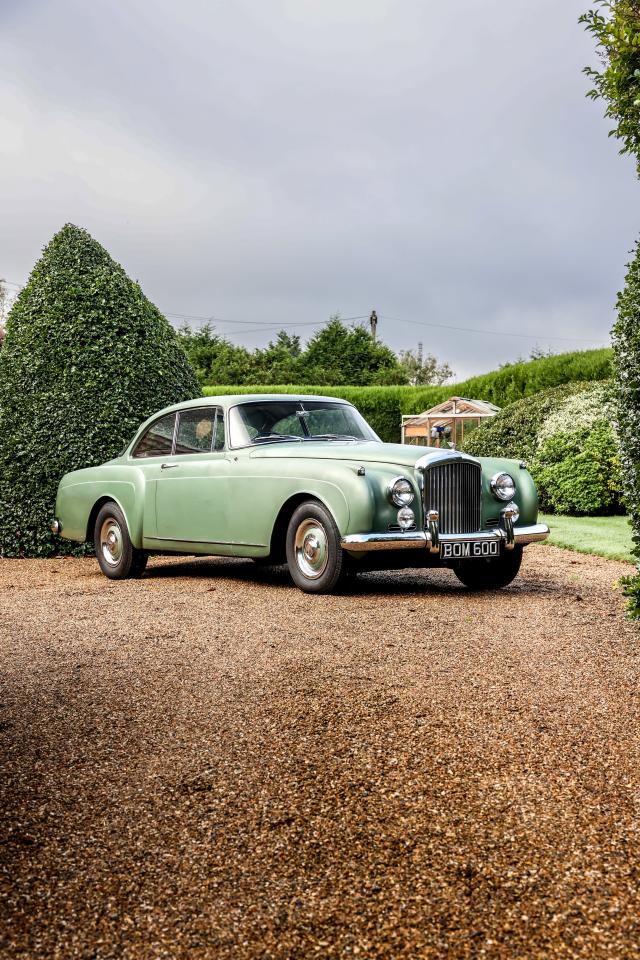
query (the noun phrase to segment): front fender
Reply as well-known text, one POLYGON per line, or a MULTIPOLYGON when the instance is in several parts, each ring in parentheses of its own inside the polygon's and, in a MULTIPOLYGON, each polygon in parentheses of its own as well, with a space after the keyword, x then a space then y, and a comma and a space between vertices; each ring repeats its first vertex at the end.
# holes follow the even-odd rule
POLYGON ((482 467, 482 497, 483 501, 482 508, 483 517, 497 515, 505 504, 494 497, 490 487, 490 480, 497 472, 508 472, 513 478, 516 485, 516 493, 514 499, 520 510, 519 525, 531 525, 536 523, 538 514, 538 496, 533 478, 522 462, 513 459, 495 458, 482 458, 478 458, 482 467))
POLYGON ((397 523, 398 507, 391 502, 388 495, 388 488, 392 480, 400 476, 405 477, 413 486, 415 496, 411 506, 416 516, 416 523, 419 527, 421 520, 421 498, 417 479, 412 470, 403 470, 395 465, 371 467, 367 464, 364 477, 357 477, 361 482, 352 492, 350 523, 348 533, 361 533, 387 531, 390 525, 397 523))

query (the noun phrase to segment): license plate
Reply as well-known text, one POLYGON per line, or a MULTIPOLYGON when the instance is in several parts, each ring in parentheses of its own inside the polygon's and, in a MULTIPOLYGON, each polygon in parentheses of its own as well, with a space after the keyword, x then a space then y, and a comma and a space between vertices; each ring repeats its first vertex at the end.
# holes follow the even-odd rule
POLYGON ((441 545, 441 559, 466 559, 494 557, 499 555, 500 543, 498 539, 492 540, 464 541, 444 542, 441 545))

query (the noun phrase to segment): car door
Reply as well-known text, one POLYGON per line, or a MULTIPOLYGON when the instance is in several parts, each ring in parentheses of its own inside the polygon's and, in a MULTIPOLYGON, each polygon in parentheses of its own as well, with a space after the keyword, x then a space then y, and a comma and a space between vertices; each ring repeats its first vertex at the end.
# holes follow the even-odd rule
POLYGON ((144 546, 152 547, 157 536, 156 525, 156 488, 157 480, 161 473, 161 465, 172 457, 177 415, 175 412, 158 418, 148 427, 137 443, 130 457, 144 477, 143 539, 151 541, 144 546))
POLYGON ((208 546, 216 548, 215 552, 226 552, 225 547, 231 539, 228 526, 228 495, 230 463, 225 444, 223 410, 211 406, 182 409, 178 414, 172 454, 160 463, 156 484, 156 538, 162 541, 194 546, 204 549, 208 546))

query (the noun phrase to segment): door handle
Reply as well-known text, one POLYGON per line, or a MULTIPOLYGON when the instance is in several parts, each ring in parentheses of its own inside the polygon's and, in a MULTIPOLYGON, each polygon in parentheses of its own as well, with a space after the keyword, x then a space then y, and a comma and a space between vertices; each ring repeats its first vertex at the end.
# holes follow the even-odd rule
POLYGON ((180 465, 179 464, 173 463, 165 463, 161 464, 161 470, 171 469, 176 468, 180 465))

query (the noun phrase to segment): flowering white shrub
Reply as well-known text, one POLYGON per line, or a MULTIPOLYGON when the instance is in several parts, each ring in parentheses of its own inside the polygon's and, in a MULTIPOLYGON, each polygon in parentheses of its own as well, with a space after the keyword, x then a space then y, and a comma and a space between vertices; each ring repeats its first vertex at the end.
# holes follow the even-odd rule
POLYGON ((591 432, 596 425, 613 424, 614 416, 614 407, 609 384, 596 383, 579 393, 569 396, 562 400, 556 411, 550 413, 540 426, 537 436, 537 448, 542 447, 548 439, 560 433, 569 434, 591 432))
POLYGON ((613 420, 614 408, 609 383, 596 383, 577 393, 563 398, 556 409, 550 411, 538 428, 535 448, 530 467, 537 485, 541 506, 548 511, 564 514, 584 514, 589 515, 614 512, 621 507, 621 486, 620 463, 613 420))

